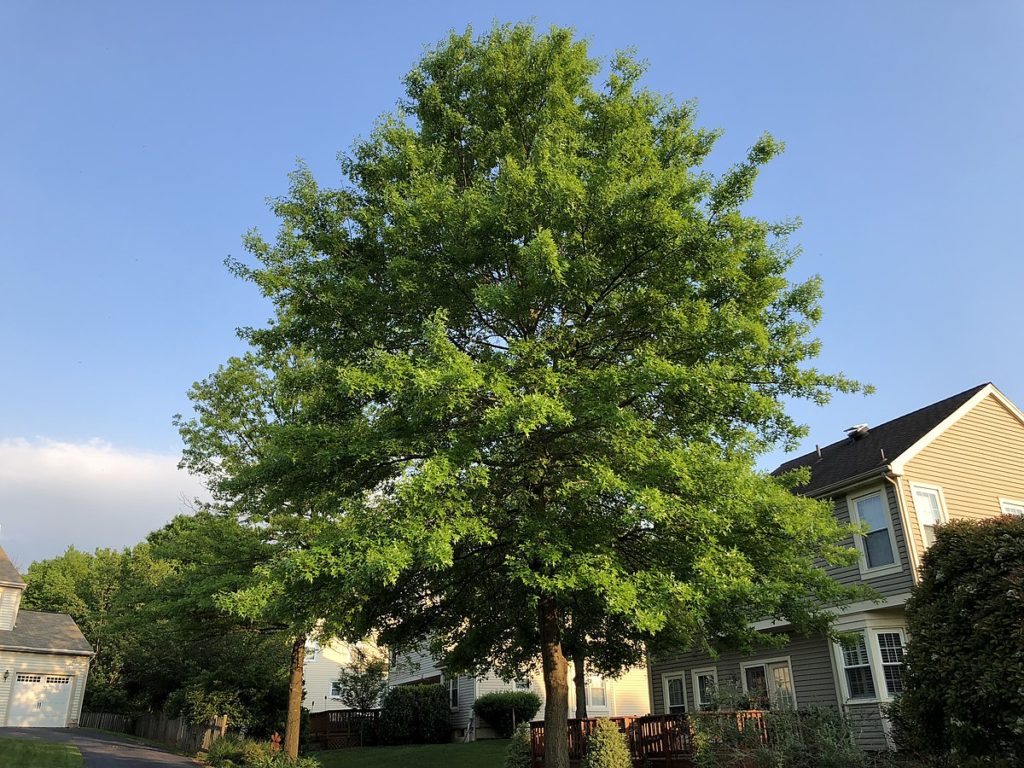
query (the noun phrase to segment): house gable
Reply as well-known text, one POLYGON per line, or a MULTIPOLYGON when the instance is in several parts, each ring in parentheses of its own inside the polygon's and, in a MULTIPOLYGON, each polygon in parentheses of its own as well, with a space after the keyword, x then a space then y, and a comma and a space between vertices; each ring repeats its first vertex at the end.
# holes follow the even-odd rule
POLYGON ((927 510, 917 510, 924 499, 915 496, 915 490, 935 489, 947 520, 979 520, 1002 515, 1001 500, 1024 501, 1024 422, 1019 411, 993 387, 924 444, 899 466, 901 490, 909 514, 912 542, 917 553, 924 553, 925 547, 922 519, 927 522, 927 510))

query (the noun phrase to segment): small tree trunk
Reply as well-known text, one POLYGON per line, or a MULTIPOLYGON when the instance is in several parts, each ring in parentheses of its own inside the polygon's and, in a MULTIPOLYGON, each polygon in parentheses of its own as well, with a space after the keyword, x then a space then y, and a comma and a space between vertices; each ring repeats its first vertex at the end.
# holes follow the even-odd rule
POLYGON ((538 610, 543 674, 545 689, 544 744, 544 768, 569 768, 569 758, 567 726, 568 712, 568 691, 567 662, 562 649, 561 639, 560 613, 554 598, 546 596, 539 599, 538 610))
POLYGON ((303 669, 305 652, 306 634, 300 634, 293 643, 291 657, 287 713, 284 750, 287 759, 294 762, 298 757, 301 722, 301 708, 303 696, 303 669))
POLYGON ((576 704, 575 717, 582 720, 587 718, 586 687, 585 658, 585 650, 581 644, 573 648, 572 658, 575 672, 574 677, 574 681, 576 704))

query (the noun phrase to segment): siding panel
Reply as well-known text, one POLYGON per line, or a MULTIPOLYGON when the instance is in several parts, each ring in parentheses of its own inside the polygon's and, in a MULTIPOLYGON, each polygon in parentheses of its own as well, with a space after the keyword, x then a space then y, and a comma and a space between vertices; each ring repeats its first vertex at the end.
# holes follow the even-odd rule
POLYGON ((989 395, 907 463, 904 472, 903 491, 912 521, 912 532, 918 553, 924 549, 910 485, 914 482, 942 487, 948 516, 952 519, 980 520, 1001 515, 999 497, 1024 500, 1024 426, 994 395, 989 395))
POLYGON ((702 652, 687 652, 666 659, 652 660, 650 666, 652 678, 652 711, 657 714, 665 713, 663 676, 684 673, 687 707, 692 710, 695 701, 693 689, 692 670, 715 666, 720 687, 736 686, 737 690, 741 690, 740 663, 789 656, 792 669, 794 688, 798 706, 835 706, 839 704, 832 667, 830 642, 824 637, 794 636, 781 648, 766 648, 746 656, 734 651, 722 652, 716 660, 702 652))
POLYGON ((13 629, 19 606, 21 597, 21 590, 16 588, 6 587, 0 587, 0 631, 9 630, 13 629))

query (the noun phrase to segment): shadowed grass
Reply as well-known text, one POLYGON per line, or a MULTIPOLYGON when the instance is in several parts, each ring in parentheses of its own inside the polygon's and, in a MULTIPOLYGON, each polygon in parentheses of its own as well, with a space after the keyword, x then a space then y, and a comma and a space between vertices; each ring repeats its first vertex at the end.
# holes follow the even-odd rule
POLYGON ((69 745, 44 743, 22 739, 0 738, 0 768, 82 768, 83 760, 78 749, 69 745))
POLYGON ((326 768, 497 768, 502 765, 505 752, 509 744, 509 740, 488 740, 461 744, 416 745, 391 747, 367 747, 325 751, 311 754, 326 768))

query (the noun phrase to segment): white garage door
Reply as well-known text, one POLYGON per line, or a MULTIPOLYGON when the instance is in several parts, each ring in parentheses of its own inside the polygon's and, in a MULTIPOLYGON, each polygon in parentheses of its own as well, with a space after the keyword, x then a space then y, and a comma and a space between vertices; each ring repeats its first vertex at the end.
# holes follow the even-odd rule
POLYGON ((62 727, 66 726, 72 686, 72 676, 18 673, 13 687, 8 716, 8 726, 17 727, 62 727))

